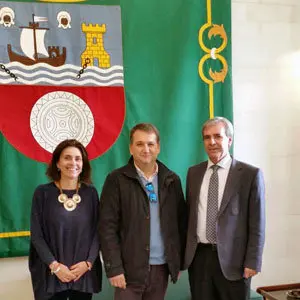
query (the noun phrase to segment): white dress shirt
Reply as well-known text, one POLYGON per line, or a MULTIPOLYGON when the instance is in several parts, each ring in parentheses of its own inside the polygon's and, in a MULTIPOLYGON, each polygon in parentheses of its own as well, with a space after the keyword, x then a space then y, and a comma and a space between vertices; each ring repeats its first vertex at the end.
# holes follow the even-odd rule
POLYGON ((152 182, 154 178, 158 173, 158 165, 156 162, 155 167, 155 169, 153 174, 149 177, 147 177, 143 171, 134 163, 134 165, 139 175, 144 178, 147 182, 152 182))
MULTIPOLYGON (((197 234, 197 238, 198 242, 205 243, 209 243, 206 237, 206 226, 207 212, 208 190, 210 178, 213 172, 212 168, 210 168, 213 164, 209 159, 206 171, 203 178, 202 184, 200 188, 199 199, 198 211, 197 234)), ((220 167, 218 170, 219 185, 218 190, 218 209, 220 208, 222 200, 227 179, 232 160, 231 156, 228 153, 221 161, 216 164, 220 167)))

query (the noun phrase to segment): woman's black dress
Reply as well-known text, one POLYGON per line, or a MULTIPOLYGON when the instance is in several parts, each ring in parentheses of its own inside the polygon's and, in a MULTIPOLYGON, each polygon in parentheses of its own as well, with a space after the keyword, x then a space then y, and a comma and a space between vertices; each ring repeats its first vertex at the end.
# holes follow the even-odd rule
MULTIPOLYGON (((73 211, 67 211, 58 200, 60 192, 53 182, 38 186, 33 197, 31 217, 31 239, 29 259, 29 264, 35 300, 45 300, 50 298, 56 293, 70 289, 88 293, 96 293, 101 290, 102 274, 102 269, 99 254, 99 242, 97 230, 98 220, 98 207, 99 201, 98 194, 95 188, 91 185, 82 184, 78 192, 81 197, 81 201, 73 211), (63 283, 55 276, 51 274, 48 265, 55 260, 69 267, 81 261, 90 261, 93 265, 92 270, 87 272, 77 282, 63 283)), ((76 190, 62 190, 70 199, 76 190)))

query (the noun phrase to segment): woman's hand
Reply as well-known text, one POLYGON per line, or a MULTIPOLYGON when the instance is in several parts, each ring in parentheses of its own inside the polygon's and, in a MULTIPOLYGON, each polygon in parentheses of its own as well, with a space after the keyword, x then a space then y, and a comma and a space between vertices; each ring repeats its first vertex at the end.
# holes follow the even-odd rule
POLYGON ((60 263, 58 269, 59 267, 59 271, 53 273, 58 277, 58 279, 62 282, 63 282, 67 283, 72 281, 76 279, 76 276, 72 273, 68 267, 60 263))
POLYGON ((86 272, 90 270, 91 266, 90 262, 82 261, 76 264, 71 266, 70 269, 71 273, 75 276, 74 282, 78 281, 86 272), (88 265, 89 263, 89 267, 88 265))

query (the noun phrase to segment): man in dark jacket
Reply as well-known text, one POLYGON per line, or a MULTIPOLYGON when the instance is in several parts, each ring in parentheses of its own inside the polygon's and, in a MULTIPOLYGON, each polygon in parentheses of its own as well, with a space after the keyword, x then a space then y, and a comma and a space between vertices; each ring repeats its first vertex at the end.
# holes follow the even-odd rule
POLYGON ((146 123, 141 123, 132 128, 130 135, 130 152, 132 156, 127 165, 115 170, 107 176, 101 195, 100 206, 100 223, 99 230, 105 269, 111 285, 115 287, 115 300, 139 300, 143 299, 152 300, 163 300, 167 289, 169 274, 172 281, 176 282, 183 263, 186 226, 186 208, 180 180, 178 176, 157 160, 160 149, 159 133, 154 125, 146 123))

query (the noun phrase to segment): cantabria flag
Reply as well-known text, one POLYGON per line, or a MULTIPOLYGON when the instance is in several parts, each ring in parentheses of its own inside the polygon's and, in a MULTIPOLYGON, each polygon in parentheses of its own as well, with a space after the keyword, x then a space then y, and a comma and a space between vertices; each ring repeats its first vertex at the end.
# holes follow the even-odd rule
POLYGON ((93 166, 93 181, 99 192, 108 172, 126 163, 129 157, 128 145, 130 128, 139 122, 150 122, 156 125, 161 133, 161 150, 160 159, 180 175, 184 183, 187 167, 205 158, 201 138, 201 125, 207 118, 219 115, 232 119, 231 67, 231 0, 154 0, 150 1, 132 0, 45 0, 36 1, 0 1, 0 257, 24 255, 28 254, 29 222, 32 195, 36 185, 47 182, 45 174, 46 166, 56 145, 65 138, 76 138, 86 146, 93 166))

